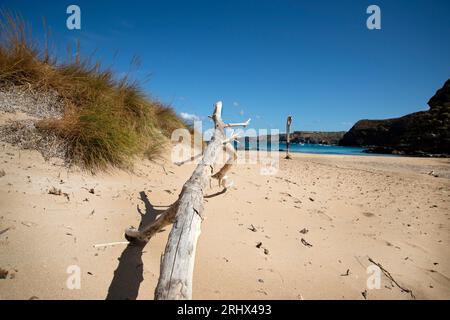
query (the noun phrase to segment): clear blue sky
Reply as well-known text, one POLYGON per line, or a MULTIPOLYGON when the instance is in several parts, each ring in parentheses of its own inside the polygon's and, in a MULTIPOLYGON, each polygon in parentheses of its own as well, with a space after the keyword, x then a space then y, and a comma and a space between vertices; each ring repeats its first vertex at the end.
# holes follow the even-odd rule
POLYGON ((205 117, 212 112, 212 104, 219 99, 224 101, 224 119, 234 121, 250 117, 255 128, 284 128, 286 116, 290 113, 294 118, 294 128, 302 130, 348 130, 358 119, 395 117, 427 108, 426 102, 450 76, 450 1, 446 0, 304 1, 227 1, 223 0, 195 1, 48 1, 0 0, 0 7, 20 12, 33 26, 34 34, 42 38, 41 21, 43 15, 53 30, 57 53, 65 53, 67 44, 80 37, 83 52, 92 53, 106 65, 112 65, 120 75, 128 72, 132 56, 138 55, 143 63, 133 75, 138 78, 151 77, 143 86, 147 93, 173 106, 178 111, 205 117), (66 7, 74 3, 81 7, 82 23, 80 31, 69 31, 66 27, 66 7), (372 4, 380 5, 382 16, 382 30, 371 30, 366 29, 366 8, 372 4))

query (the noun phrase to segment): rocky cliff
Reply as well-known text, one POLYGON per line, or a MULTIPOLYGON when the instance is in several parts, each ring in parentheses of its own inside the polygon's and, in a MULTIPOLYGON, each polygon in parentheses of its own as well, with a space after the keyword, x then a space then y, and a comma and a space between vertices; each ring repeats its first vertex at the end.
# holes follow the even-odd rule
MULTIPOLYGON (((309 131, 294 131, 290 136, 291 142, 294 143, 318 144, 337 145, 344 135, 346 131, 340 132, 331 132, 309 131)), ((286 134, 280 134, 279 138, 281 143, 286 141, 286 134)))
POLYGON ((428 102, 430 109, 426 111, 418 112, 414 113, 398 118, 382 120, 360 120, 345 134, 339 144, 345 146, 358 146, 369 147, 368 152, 418 155, 433 154, 450 154, 450 78, 444 85, 428 102))

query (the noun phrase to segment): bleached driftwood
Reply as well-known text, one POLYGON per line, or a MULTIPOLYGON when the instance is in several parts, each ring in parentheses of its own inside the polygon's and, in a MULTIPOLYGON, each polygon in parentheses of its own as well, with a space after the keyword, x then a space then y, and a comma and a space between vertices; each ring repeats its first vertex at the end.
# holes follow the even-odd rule
POLYGON ((286 155, 285 159, 291 159, 291 157, 289 153, 290 141, 290 133, 292 120, 292 116, 288 116, 287 118, 286 127, 286 155))
POLYGON ((108 243, 98 244, 93 245, 94 248, 99 248, 112 246, 119 245, 128 245, 129 243, 129 241, 125 241, 121 242, 112 242, 108 243))
POLYGON ((139 230, 131 228, 126 230, 126 237, 130 240, 136 239, 142 241, 147 241, 157 232, 169 224, 174 223, 161 262, 159 281, 155 291, 155 299, 160 300, 192 299, 192 281, 197 241, 201 231, 200 229, 203 218, 203 209, 204 191, 210 184, 211 177, 219 180, 219 184, 225 189, 231 185, 226 176, 237 156, 231 142, 237 138, 234 134, 230 139, 226 139, 225 128, 239 126, 247 126, 249 122, 225 124, 221 118, 222 102, 215 103, 214 113, 210 118, 214 121, 215 127, 214 133, 204 152, 201 160, 190 178, 184 185, 177 201, 151 224, 139 230), (217 173, 213 175, 213 169, 222 148, 228 155, 228 160, 225 164, 217 173))

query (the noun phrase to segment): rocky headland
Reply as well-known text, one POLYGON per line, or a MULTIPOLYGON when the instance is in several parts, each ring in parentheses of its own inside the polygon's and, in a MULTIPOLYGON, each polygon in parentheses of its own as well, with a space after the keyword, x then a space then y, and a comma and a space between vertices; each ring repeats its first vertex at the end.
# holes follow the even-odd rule
POLYGON ((368 147, 367 152, 376 153, 399 154, 423 156, 449 156, 450 152, 450 80, 447 80, 443 87, 437 91, 435 95, 428 101, 429 110, 412 113, 399 118, 380 120, 360 120, 345 134, 339 144, 343 146, 357 146, 368 147))

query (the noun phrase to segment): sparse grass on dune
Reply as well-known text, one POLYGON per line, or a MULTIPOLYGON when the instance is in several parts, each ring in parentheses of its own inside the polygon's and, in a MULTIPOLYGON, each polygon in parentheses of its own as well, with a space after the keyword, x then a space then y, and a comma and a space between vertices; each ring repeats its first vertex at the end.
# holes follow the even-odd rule
POLYGON ((92 64, 88 60, 80 61, 77 54, 76 60, 58 64, 55 58, 48 55, 47 44, 40 50, 31 37, 31 30, 20 17, 2 13, 0 21, 0 88, 25 85, 42 92, 53 90, 57 92, 64 106, 63 118, 46 118, 38 122, 37 127, 43 134, 49 133, 56 134, 67 142, 68 148, 66 157, 71 162, 93 171, 110 167, 130 168, 133 158, 142 154, 153 159, 162 151, 163 145, 174 129, 187 126, 178 116, 173 109, 146 96, 140 89, 138 84, 125 79, 117 80, 111 70, 104 70, 98 64, 92 64))

